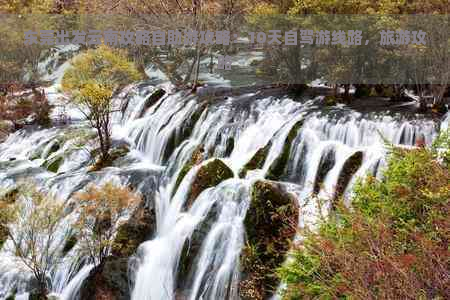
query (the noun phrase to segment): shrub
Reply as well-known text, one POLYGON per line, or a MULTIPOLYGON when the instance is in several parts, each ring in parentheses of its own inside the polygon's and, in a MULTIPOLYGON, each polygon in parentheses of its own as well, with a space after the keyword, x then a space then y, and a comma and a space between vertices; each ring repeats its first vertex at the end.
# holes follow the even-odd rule
POLYGON ((285 299, 410 299, 448 299, 450 295, 450 254, 449 250, 450 232, 450 176, 449 169, 436 161, 432 151, 422 148, 412 150, 392 149, 387 170, 382 181, 370 177, 356 186, 351 210, 342 206, 327 220, 322 222, 316 232, 304 232, 305 239, 294 248, 292 260, 279 270, 279 275, 287 285, 284 295, 285 299))
POLYGON ((107 183, 100 187, 90 185, 85 192, 78 193, 76 197, 79 201, 79 219, 76 226, 79 232, 79 240, 82 254, 88 256, 93 263, 100 264, 108 255, 114 240, 118 223, 127 213, 137 206, 141 199, 137 194, 133 193, 130 189, 114 185, 111 183, 107 183))
POLYGON ((57 201, 47 194, 40 191, 35 186, 27 187, 23 185, 16 191, 17 195, 4 197, 0 201, 0 221, 3 233, 6 233, 10 243, 7 244, 7 249, 20 260, 27 269, 31 271, 38 283, 38 296, 42 297, 47 294, 51 285, 49 281, 49 276, 52 268, 63 260, 59 254, 60 246, 57 242, 57 237, 60 233, 60 227, 65 216, 63 203, 57 201))

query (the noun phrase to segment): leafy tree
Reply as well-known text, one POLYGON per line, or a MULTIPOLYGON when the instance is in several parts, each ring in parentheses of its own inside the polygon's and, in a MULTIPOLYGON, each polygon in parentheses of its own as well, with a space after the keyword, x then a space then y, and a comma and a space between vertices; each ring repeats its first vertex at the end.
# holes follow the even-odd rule
POLYGON ((40 191, 35 187, 27 188, 21 185, 19 195, 13 203, 4 202, 0 204, 0 219, 2 219, 2 229, 7 235, 10 242, 6 244, 7 249, 19 259, 28 270, 32 272, 38 283, 38 297, 44 297, 48 292, 50 287, 49 274, 54 266, 62 262, 62 257, 58 254, 61 249, 58 240, 60 234, 60 226, 65 218, 64 207, 63 203, 57 201, 47 194, 40 191))
POLYGON ((127 188, 116 186, 111 183, 107 183, 100 187, 90 185, 85 192, 81 192, 76 196, 79 201, 79 219, 76 226, 80 234, 79 240, 82 253, 90 258, 92 262, 99 264, 108 256, 119 221, 141 201, 140 197, 127 188))
POLYGON ((77 57, 72 61, 72 67, 66 71, 63 77, 62 84, 63 90, 72 96, 74 102, 86 117, 90 124, 97 132, 100 148, 101 155, 100 160, 104 162, 109 161, 109 151, 111 147, 111 113, 118 107, 113 100, 114 94, 122 87, 126 84, 140 79, 141 75, 138 71, 133 63, 128 60, 125 52, 120 50, 115 50, 105 46, 101 46, 95 49, 91 49, 77 57))

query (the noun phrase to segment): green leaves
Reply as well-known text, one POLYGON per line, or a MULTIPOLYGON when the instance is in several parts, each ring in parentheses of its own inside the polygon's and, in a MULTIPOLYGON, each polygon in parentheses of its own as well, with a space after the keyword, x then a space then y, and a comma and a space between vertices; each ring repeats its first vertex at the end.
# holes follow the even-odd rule
POLYGON ((410 149, 400 149, 392 147, 387 168, 382 181, 370 177, 355 186, 352 211, 345 207, 338 207, 336 212, 321 223, 316 232, 304 231, 302 240, 293 251, 293 259, 278 271, 280 278, 287 284, 284 299, 344 299, 381 298, 386 299, 409 298, 420 299, 421 295, 432 293, 437 297, 445 297, 447 283, 441 279, 449 275, 448 262, 448 241, 450 237, 450 221, 448 217, 450 210, 450 174, 449 169, 436 161, 433 152, 424 148, 410 149))

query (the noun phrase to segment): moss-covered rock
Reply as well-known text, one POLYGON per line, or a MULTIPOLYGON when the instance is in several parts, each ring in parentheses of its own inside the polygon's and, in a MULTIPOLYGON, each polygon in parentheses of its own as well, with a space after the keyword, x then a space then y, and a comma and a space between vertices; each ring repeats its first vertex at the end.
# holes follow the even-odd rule
MULTIPOLYGON (((99 157, 96 159, 94 164, 89 167, 89 172, 93 172, 98 171, 104 168, 112 166, 114 162, 115 161, 125 156, 129 153, 130 149, 127 145, 122 144, 117 147, 113 148, 109 151, 109 155, 107 159, 101 159, 103 158, 99 157)), ((99 156, 100 152, 99 149, 96 149, 91 152, 91 157, 94 157, 99 156)))
POLYGON ((139 115, 139 118, 143 117, 147 110, 158 102, 166 93, 163 89, 158 89, 155 91, 149 96, 145 99, 145 102, 142 110, 139 115))
POLYGON ((322 157, 320 161, 314 183, 314 187, 313 191, 317 194, 319 192, 322 185, 326 176, 331 169, 332 169, 335 164, 336 159, 335 158, 335 152, 334 150, 330 150, 323 156, 322 157))
POLYGON ((45 295, 38 293, 31 293, 30 292, 28 300, 29 299, 30 300, 48 300, 48 297, 45 295))
POLYGON ((291 241, 295 235, 297 229, 299 212, 295 199, 291 196, 283 191, 275 184, 265 181, 256 181, 252 188, 251 202, 245 218, 244 223, 247 235, 247 243, 241 255, 242 273, 242 279, 239 286, 239 294, 242 299, 268 299, 275 291, 279 283, 275 273, 277 268, 284 262, 286 254, 290 247, 291 241))
POLYGON ((186 209, 190 208, 193 203, 200 193, 206 189, 217 185, 221 182, 234 176, 232 170, 224 163, 218 159, 214 159, 203 166, 199 169, 194 179, 188 196, 185 205, 186 209))
POLYGON ((44 162, 44 165, 47 170, 51 172, 56 173, 58 172, 59 168, 63 161, 63 157, 61 156, 56 156, 44 162))
POLYGON ((184 164, 184 165, 178 174, 173 190, 172 195, 175 194, 179 186, 186 175, 192 168, 194 166, 199 164, 204 160, 205 156, 204 146, 203 145, 199 145, 193 152, 189 161, 184 164))
POLYGON ((328 95, 324 97, 324 104, 327 106, 333 106, 337 104, 338 102, 338 100, 336 96, 332 95, 328 95))
POLYGON ((342 196, 353 175, 357 172, 361 165, 363 160, 363 154, 361 151, 357 151, 348 158, 344 164, 339 176, 336 188, 335 197, 333 198, 337 199, 342 196))
POLYGON ((123 257, 123 258, 132 256, 136 251, 139 245, 145 241, 155 232, 156 224, 156 217, 154 211, 152 211, 142 203, 135 211, 128 221, 119 226, 117 233, 111 248, 111 254, 116 257, 123 257))
POLYGON ((258 150, 253 156, 244 166, 240 171, 239 173, 239 177, 241 178, 245 178, 247 171, 250 170, 258 169, 262 168, 264 164, 272 144, 271 140, 265 146, 259 149, 258 150))
POLYGON ((126 300, 130 299, 130 289, 128 283, 128 258, 107 257, 102 263, 93 269, 91 271, 89 275, 80 287, 79 298, 85 300, 102 300, 106 299, 111 300, 126 300))
POLYGON ((283 149, 278 157, 274 161, 270 167, 266 175, 266 178, 272 180, 278 180, 285 172, 289 158, 290 153, 293 141, 298 136, 299 131, 303 124, 303 120, 299 120, 301 121, 296 122, 289 132, 284 143, 283 149))
POLYGON ((16 299, 15 294, 14 292, 13 294, 12 294, 5 298, 5 300, 15 300, 16 299))

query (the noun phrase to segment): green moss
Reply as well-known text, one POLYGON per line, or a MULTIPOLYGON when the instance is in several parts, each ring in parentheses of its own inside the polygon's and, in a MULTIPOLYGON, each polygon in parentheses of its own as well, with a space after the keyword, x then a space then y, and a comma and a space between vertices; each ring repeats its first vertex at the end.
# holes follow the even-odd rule
POLYGON ((191 206, 200 193, 206 189, 217 185, 221 182, 225 180, 233 177, 234 175, 231 169, 219 159, 214 159, 214 160, 201 167, 198 171, 193 182, 186 202, 185 207, 187 209, 191 206))
POLYGON ((276 180, 280 179, 280 178, 284 173, 287 166, 292 145, 293 141, 298 136, 299 131, 303 124, 303 120, 300 120, 293 126, 289 132, 288 136, 287 136, 281 153, 274 161, 270 167, 266 175, 266 179, 276 180))
POLYGON ((338 102, 337 97, 333 95, 327 95, 326 97, 325 95, 324 101, 326 106, 333 106, 337 104, 338 102))
POLYGON ((239 177, 244 179, 248 170, 261 169, 263 166, 267 157, 269 151, 271 147, 272 143, 270 140, 265 146, 259 149, 258 150, 253 156, 244 166, 240 171, 239 173, 239 177))
POLYGON ((179 186, 186 175, 192 168, 194 166, 199 164, 203 161, 204 157, 204 147, 203 145, 199 145, 194 151, 191 156, 190 160, 186 163, 180 171, 177 178, 173 192, 172 194, 175 194, 179 186))
POLYGON ((239 292, 241 299, 267 299, 273 294, 278 285, 278 280, 275 275, 276 270, 284 262, 286 254, 290 246, 290 242, 295 235, 297 229, 298 217, 298 208, 294 199, 282 191, 274 184, 263 181, 256 181, 252 188, 251 201, 244 223, 247 235, 247 243, 241 255, 242 269, 243 279, 240 284, 239 292))

